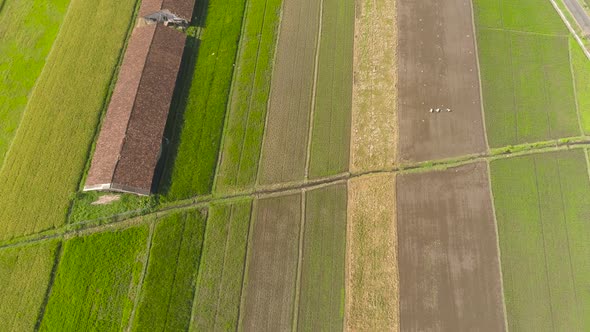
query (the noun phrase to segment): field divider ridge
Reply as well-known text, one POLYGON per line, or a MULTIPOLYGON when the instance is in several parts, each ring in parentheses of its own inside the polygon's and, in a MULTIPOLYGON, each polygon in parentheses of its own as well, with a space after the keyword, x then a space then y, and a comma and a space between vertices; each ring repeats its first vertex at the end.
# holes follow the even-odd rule
POLYGON ((590 162, 589 151, 587 147, 584 151, 587 167, 588 175, 590 180, 590 162))
POLYGON ((508 317, 507 312, 505 295, 504 288, 504 279, 502 267, 502 257, 500 246, 500 240, 498 228, 498 224, 493 190, 492 187, 492 182, 490 161, 486 159, 486 168, 488 180, 488 188, 490 196, 492 208, 492 213, 494 224, 494 232, 496 239, 496 245, 500 277, 500 287, 502 303, 502 308, 504 319, 504 325, 505 331, 509 331, 508 324, 508 317))
POLYGON ((577 120, 580 132, 581 135, 584 136, 584 132, 580 110, 580 106, 579 105, 577 89, 578 89, 575 78, 576 76, 575 72, 573 68, 572 47, 571 43, 568 40, 568 48, 569 64, 570 70, 572 77, 573 91, 576 110, 577 120))
POLYGON ((247 275, 248 269, 250 262, 250 254, 252 243, 252 236, 253 232, 254 224, 258 215, 257 210, 257 201, 253 200, 250 204, 250 218, 248 230, 247 238, 243 268, 242 279, 240 291, 240 304, 238 308, 237 319, 237 326, 236 330, 240 331, 240 325, 241 327, 243 317, 242 313, 244 310, 245 303, 244 290, 244 286, 247 281, 247 275))
POLYGON ((54 263, 51 270, 50 277, 44 297, 41 305, 39 311, 36 322, 34 327, 34 331, 39 331, 45 313, 45 309, 48 303, 57 272, 58 267, 60 262, 63 251, 63 241, 60 241, 57 245, 54 259, 54 263))
POLYGON ((300 225, 298 247, 298 252, 297 271, 295 287, 295 293, 293 309, 293 316, 292 331, 298 331, 299 308, 301 297, 301 282, 304 248, 305 242, 304 244, 306 213, 306 191, 307 190, 303 189, 300 196, 301 200, 300 207, 301 214, 300 221, 300 225))
POLYGON ((310 106, 308 132, 306 152, 306 161, 304 174, 304 178, 306 181, 309 177, 309 169, 311 157, 311 148, 313 136, 313 128, 316 104, 318 73, 320 50, 321 45, 322 25, 324 9, 323 6, 324 0, 320 0, 319 19, 316 45, 314 65, 314 75, 312 89, 311 105, 310 106))
POLYGON ((140 279, 137 285, 137 291, 135 295, 134 303, 132 311, 130 315, 126 330, 127 332, 131 331, 141 296, 141 291, 143 287, 143 283, 146 275, 149 263, 149 259, 151 255, 151 250, 153 238, 155 230, 155 225, 157 222, 157 220, 152 220, 149 226, 149 232, 145 250, 146 250, 145 257, 143 261, 143 266, 141 274, 140 279))
POLYGON ((477 34, 477 29, 475 23, 475 16, 473 4, 472 0, 469 1, 469 3, 471 14, 471 19, 473 38, 474 45, 475 51, 475 56, 478 79, 479 93, 480 103, 480 107, 482 122, 484 138, 486 148, 486 152, 489 153, 490 149, 487 131, 486 119, 485 115, 483 89, 482 82, 481 69, 479 55, 479 50, 477 34))

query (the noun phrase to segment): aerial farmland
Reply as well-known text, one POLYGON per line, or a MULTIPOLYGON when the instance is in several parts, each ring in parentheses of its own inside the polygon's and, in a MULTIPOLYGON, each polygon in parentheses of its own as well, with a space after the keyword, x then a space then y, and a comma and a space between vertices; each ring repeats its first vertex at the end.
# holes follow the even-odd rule
POLYGON ((0 331, 590 331, 590 2, 586 0, 291 0, 0 0, 0 331))

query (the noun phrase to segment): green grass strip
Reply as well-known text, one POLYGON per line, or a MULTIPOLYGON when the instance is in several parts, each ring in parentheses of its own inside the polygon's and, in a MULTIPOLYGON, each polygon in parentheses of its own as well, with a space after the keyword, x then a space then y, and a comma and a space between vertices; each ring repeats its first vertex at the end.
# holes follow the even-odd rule
POLYGON ((46 58, 57 35, 67 9, 70 0, 59 0, 48 2, 44 0, 30 0, 26 1, 10 0, 2 0, 0 13, 0 166, 1 166, 20 121, 31 91, 45 64, 46 58))
POLYGON ((143 266, 142 258, 145 254, 146 243, 148 236, 148 227, 142 226, 121 231, 100 233, 69 240, 65 243, 62 257, 59 264, 56 277, 40 328, 41 331, 121 331, 127 326, 133 306, 138 284, 143 266))
POLYGON ((343 330, 345 290, 345 258, 346 252, 347 194, 346 185, 337 185, 311 191, 306 194, 306 218, 305 223, 300 295, 298 322, 298 331, 339 331, 343 330))
POLYGON ((0 222, 0 238, 4 239, 40 231, 62 225, 65 221, 69 202, 77 188, 82 174, 110 84, 133 17, 136 0, 100 0, 94 1, 72 0, 67 14, 44 70, 31 96, 11 149, 0 172, 0 222))
POLYGON ((195 290, 195 283, 201 255, 201 251, 205 229, 205 219, 199 211, 172 214, 157 223, 150 253, 148 269, 141 292, 140 302, 133 327, 133 331, 186 331, 189 326, 191 315, 192 302, 195 290))
POLYGON ((573 68, 578 108, 580 114, 582 127, 586 135, 590 135, 590 61, 586 56, 580 46, 572 36, 569 40, 570 44, 571 58, 573 68))
POLYGON ((258 169, 265 123, 272 71, 282 0, 248 0, 236 68, 224 137, 223 146, 219 168, 217 174, 215 191, 220 192, 250 188, 254 186, 258 169))
POLYGON ((30 331, 34 330, 37 320, 47 289, 58 250, 59 241, 49 241, 32 246, 12 248, 0 251, 0 284, 2 288, 0 292, 0 320, 3 331, 30 331))
POLYGON ((181 97, 180 107, 174 111, 180 113, 182 119, 178 124, 177 135, 174 139, 174 150, 164 175, 162 190, 168 198, 173 200, 186 198, 211 192, 215 171, 232 77, 238 45, 246 0, 210 0, 202 40, 189 46, 189 51, 198 52, 194 68, 190 68, 190 80, 184 83, 191 85, 187 89, 188 93, 181 97))
POLYGON ((235 331, 237 327, 245 260, 251 209, 251 201, 249 200, 230 205, 218 204, 212 204, 210 211, 202 257, 202 262, 197 283, 197 288, 193 313, 193 321, 190 331, 235 331))
POLYGON ((492 186, 496 209, 506 305, 510 331, 547 330, 581 331, 590 329, 590 317, 586 314, 590 308, 590 293, 586 286, 590 281, 590 225, 587 220, 590 215, 590 182, 583 150, 577 150, 498 160, 491 163, 492 186))
POLYGON ((349 163, 352 98, 354 23, 355 3, 351 0, 324 0, 323 4, 317 81, 316 85, 315 104, 310 156, 309 177, 314 178, 333 175, 347 171, 349 163))

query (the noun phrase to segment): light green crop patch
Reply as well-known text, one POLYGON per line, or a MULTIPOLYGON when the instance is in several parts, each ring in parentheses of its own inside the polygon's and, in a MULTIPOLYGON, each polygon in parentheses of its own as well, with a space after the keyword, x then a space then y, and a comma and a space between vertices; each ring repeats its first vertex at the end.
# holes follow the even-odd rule
POLYGON ((577 120, 576 107, 570 63, 568 37, 564 36, 551 36, 485 29, 479 29, 478 40, 485 116, 490 146, 495 147, 555 139, 564 137, 579 136, 579 126, 577 120))
POLYGON ((590 135, 590 59, 587 58, 582 49, 572 36, 570 39, 570 48, 575 85, 578 109, 579 110, 581 123, 583 130, 586 135, 590 135))
POLYGON ((52 269, 55 263, 56 257, 59 252, 59 241, 50 241, 30 246, 5 249, 0 250, 0 326, 3 331, 33 331, 36 324, 51 276, 52 269))
POLYGON ((69 240, 65 243, 62 257, 59 263, 56 276, 40 327, 40 331, 121 331, 127 327, 134 303, 141 272, 144 264, 148 234, 147 225, 121 231, 100 233, 69 240))
POLYGON ((501 159, 491 163, 492 187, 496 211, 507 314, 509 329, 513 331, 541 331, 553 326, 554 330, 567 331, 585 331, 590 329, 590 290, 587 286, 590 282, 590 205, 590 183, 583 149, 570 151, 541 154, 515 158, 501 159))
POLYGON ((17 0, 3 0, 0 15, 0 167, 17 129, 31 91, 45 63, 46 58, 57 35, 67 9, 70 0, 58 0, 54 1, 38 0, 21 1, 17 0))
POLYGON ((555 10, 549 1, 529 0, 521 0, 517 1, 509 0, 474 0, 474 7, 476 22, 478 28, 487 28, 511 30, 544 34, 551 34, 566 35, 568 31, 555 10))

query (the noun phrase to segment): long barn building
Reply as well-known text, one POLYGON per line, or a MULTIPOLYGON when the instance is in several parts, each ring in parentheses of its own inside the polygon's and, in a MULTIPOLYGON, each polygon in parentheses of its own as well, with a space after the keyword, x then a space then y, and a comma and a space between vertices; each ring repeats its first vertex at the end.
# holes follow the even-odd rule
MULTIPOLYGON (((186 39, 185 33, 160 23, 137 26, 131 34, 110 103, 100 131, 90 169, 85 184, 84 191, 96 190, 126 192, 144 195, 150 194, 156 166, 161 153, 162 139, 170 107, 186 39)), ((164 10, 190 22, 195 0, 143 0, 139 13, 142 18, 164 10)))

